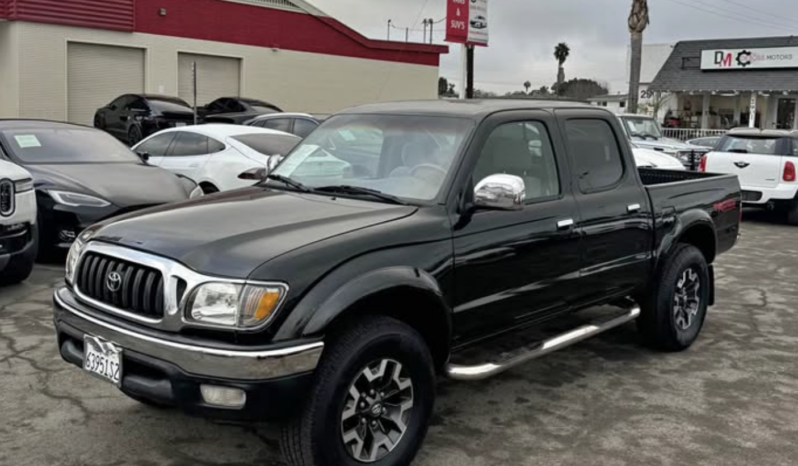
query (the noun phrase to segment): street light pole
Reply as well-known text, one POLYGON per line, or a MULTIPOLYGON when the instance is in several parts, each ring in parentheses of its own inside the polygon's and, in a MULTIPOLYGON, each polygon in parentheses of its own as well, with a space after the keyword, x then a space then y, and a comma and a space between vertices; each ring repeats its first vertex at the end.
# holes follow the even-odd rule
POLYGON ((390 41, 390 36, 392 21, 390 18, 387 22, 387 40, 390 41))

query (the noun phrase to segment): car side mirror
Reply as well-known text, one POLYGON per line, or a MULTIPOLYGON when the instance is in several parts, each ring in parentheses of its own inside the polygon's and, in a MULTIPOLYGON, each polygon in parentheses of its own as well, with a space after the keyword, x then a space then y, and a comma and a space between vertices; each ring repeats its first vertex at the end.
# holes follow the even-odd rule
POLYGON ((242 173, 238 175, 238 179, 245 180, 257 181, 259 182, 265 180, 269 173, 269 170, 265 168, 253 168, 242 173))
POLYGON ((139 152, 137 151, 136 153, 142 161, 146 163, 149 160, 150 156, 148 152, 144 151, 139 152))
POLYGON ((526 197, 524 180, 518 176, 505 174, 495 174, 485 178, 476 185, 474 196, 474 206, 479 209, 487 209, 511 211, 523 210, 525 198, 526 197))

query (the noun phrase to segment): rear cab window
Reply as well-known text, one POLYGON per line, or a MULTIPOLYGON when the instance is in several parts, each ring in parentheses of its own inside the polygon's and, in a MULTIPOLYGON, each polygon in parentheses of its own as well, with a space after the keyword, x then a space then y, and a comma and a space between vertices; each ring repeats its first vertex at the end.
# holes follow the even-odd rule
POLYGON ((576 173, 578 177, 580 190, 585 193, 607 190, 611 189, 620 183, 624 174, 624 166, 620 150, 612 128, 607 121, 600 119, 571 119, 566 122, 566 137, 576 173))

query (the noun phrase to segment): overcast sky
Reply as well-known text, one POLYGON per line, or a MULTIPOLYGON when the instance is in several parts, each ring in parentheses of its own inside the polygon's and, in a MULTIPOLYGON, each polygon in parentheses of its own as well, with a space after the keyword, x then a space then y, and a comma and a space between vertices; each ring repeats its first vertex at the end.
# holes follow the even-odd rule
MULTIPOLYGON (((556 82, 557 65, 553 55, 554 46, 559 42, 567 42, 572 50, 566 65, 566 79, 578 77, 609 83, 613 91, 625 90, 627 78, 625 68, 627 46, 629 38, 626 24, 631 0, 489 0, 490 48, 476 50, 475 87, 501 93, 522 89, 522 84, 528 79, 535 89, 556 82)), ((798 0, 649 0, 651 24, 645 34, 644 41, 651 44, 674 43, 680 40, 792 35, 798 33, 798 0)), ((442 19, 445 15, 446 0, 310 0, 313 4, 368 37, 386 39, 388 19, 400 28, 411 27, 411 41, 422 41, 424 18, 442 19)), ((441 64, 441 76, 459 82, 459 45, 453 44, 441 64)), ((444 22, 436 24, 435 43, 442 43, 444 22)), ((391 40, 404 40, 405 30, 392 29, 391 40)))

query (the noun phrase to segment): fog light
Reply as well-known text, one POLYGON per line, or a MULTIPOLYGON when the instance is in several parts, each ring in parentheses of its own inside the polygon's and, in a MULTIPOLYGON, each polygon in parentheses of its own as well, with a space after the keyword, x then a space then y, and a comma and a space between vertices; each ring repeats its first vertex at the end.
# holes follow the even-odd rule
POLYGON ((246 402, 246 393, 242 390, 236 388, 224 387, 212 385, 201 385, 200 388, 204 402, 210 405, 227 408, 238 409, 243 408, 246 402))
POLYGON ((58 234, 59 238, 62 242, 69 243, 73 242, 75 240, 76 236, 75 232, 70 230, 61 230, 58 234))

